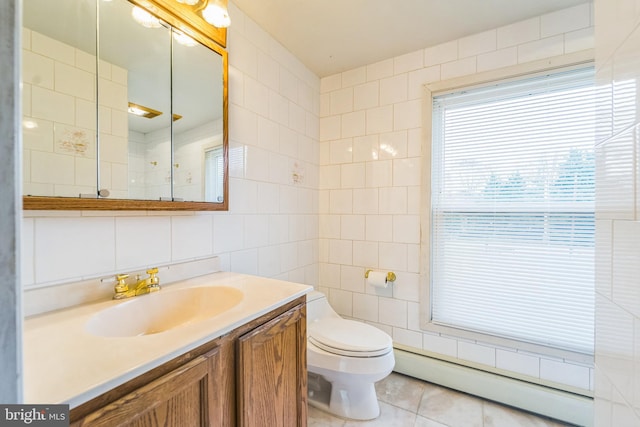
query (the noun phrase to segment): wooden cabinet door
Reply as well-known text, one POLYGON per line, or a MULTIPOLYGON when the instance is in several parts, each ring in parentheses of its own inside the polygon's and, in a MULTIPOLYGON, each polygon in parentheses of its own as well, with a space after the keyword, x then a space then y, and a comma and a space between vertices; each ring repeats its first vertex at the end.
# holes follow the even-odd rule
POLYGON ((237 346, 237 369, 238 425, 248 427, 263 426, 276 427, 307 426, 307 375, 306 352, 306 305, 299 305, 240 337, 237 346))
POLYGON ((112 427, 116 426, 143 427, 162 426, 167 427, 216 426, 223 425, 215 418, 224 412, 220 407, 228 397, 220 396, 220 391, 215 388, 214 372, 221 367, 220 348, 218 347, 119 399, 92 413, 72 425, 77 426, 97 426, 112 427))

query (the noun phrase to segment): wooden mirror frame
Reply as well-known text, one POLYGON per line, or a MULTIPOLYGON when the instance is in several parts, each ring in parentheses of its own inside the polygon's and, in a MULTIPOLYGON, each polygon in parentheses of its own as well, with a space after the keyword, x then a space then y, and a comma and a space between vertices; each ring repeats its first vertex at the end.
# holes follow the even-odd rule
MULTIPOLYGON (((205 21, 201 15, 201 11, 207 4, 209 0, 199 0, 197 4, 192 6, 181 4, 174 0, 127 0, 133 4, 143 7, 160 19, 183 32, 217 53, 221 55, 223 70, 223 146, 224 172, 223 195, 224 199, 222 203, 186 201, 169 201, 134 199, 119 199, 67 197, 23 196, 23 210, 132 210, 171 211, 227 211, 229 206, 228 145, 228 55, 225 49, 227 32, 225 28, 217 28, 205 21)), ((228 0, 223 0, 226 5, 228 0)))

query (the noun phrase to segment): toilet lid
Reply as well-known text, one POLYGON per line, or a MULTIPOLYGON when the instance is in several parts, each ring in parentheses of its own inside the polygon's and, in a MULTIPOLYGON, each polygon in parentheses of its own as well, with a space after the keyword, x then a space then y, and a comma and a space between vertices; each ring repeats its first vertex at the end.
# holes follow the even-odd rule
POLYGON ((355 357, 371 357, 384 355, 391 351, 392 347, 392 342, 391 337, 382 331, 370 325, 360 322, 353 321, 340 318, 329 318, 317 321, 310 324, 308 330, 308 338, 310 342, 322 349, 331 353, 355 357))

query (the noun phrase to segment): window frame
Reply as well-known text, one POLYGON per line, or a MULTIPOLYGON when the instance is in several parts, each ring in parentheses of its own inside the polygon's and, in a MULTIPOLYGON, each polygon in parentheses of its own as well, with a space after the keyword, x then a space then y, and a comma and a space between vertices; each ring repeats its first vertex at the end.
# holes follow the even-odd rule
MULTIPOLYGON (((202 147, 202 177, 201 177, 203 185, 202 186, 202 196, 203 200, 206 200, 206 196, 211 185, 207 180, 207 168, 209 163, 207 160, 207 153, 213 153, 217 158, 218 151, 224 162, 224 148, 221 144, 217 144, 210 145, 206 145, 202 147)), ((224 185, 222 189, 223 191, 223 199, 224 197, 224 185)), ((218 201, 213 203, 219 203, 218 201)), ((224 164, 223 167, 224 170, 224 164)))
POLYGON ((431 277, 430 273, 431 253, 431 164, 433 119, 433 96, 458 91, 463 88, 489 86, 499 81, 504 82, 539 76, 553 72, 560 72, 594 65, 592 50, 584 51, 484 72, 423 85, 422 107, 423 115, 422 163, 421 195, 420 284, 420 317, 419 326, 423 331, 440 334, 455 339, 476 342, 525 351, 541 356, 562 358, 580 363, 591 364, 594 360, 594 355, 501 337, 454 327, 432 323, 431 300, 431 277))

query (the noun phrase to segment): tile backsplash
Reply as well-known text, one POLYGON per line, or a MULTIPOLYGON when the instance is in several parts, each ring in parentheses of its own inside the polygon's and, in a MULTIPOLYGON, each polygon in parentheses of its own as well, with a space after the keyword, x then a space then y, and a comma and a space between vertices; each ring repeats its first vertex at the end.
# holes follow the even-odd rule
MULTIPOLYGON (((83 280, 69 282, 55 286, 39 287, 26 289, 23 295, 23 316, 32 316, 52 311, 112 298, 114 294, 116 281, 115 274, 83 280)), ((164 287, 173 283, 191 278, 213 273, 220 271, 220 259, 216 257, 209 257, 190 261, 165 265, 159 264, 150 267, 157 267, 161 286, 164 287)), ((132 277, 138 276, 147 277, 146 268, 138 271, 131 271, 124 269, 118 272, 122 274, 128 274, 132 277)))

